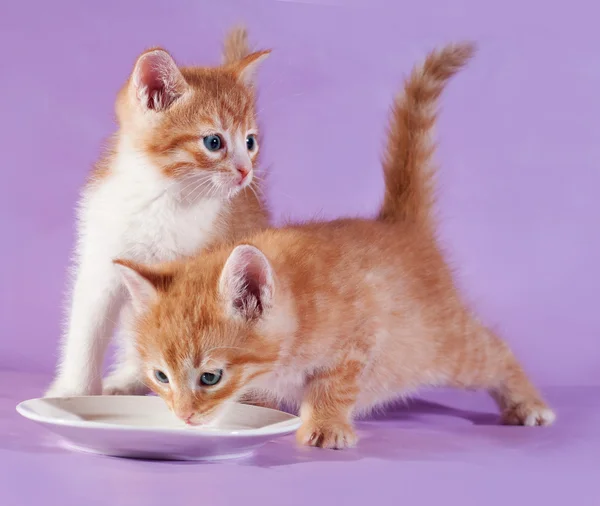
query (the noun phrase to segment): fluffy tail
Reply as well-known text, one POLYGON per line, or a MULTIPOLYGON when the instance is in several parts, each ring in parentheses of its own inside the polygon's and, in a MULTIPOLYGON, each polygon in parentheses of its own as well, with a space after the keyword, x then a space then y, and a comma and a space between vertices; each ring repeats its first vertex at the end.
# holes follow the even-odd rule
POLYGON ((242 26, 238 26, 229 31, 225 39, 223 47, 223 64, 227 65, 238 62, 251 53, 248 43, 248 38, 246 29, 242 26))
POLYGON ((383 160, 383 166, 385 181, 385 195, 378 219, 391 222, 410 222, 422 227, 432 227, 431 218, 434 198, 433 183, 435 168, 432 161, 435 145, 431 138, 431 131, 436 119, 438 100, 448 80, 467 63, 474 53, 476 47, 471 42, 450 45, 430 53, 422 64, 414 69, 405 83, 403 92, 396 99, 392 109, 387 148, 383 160))

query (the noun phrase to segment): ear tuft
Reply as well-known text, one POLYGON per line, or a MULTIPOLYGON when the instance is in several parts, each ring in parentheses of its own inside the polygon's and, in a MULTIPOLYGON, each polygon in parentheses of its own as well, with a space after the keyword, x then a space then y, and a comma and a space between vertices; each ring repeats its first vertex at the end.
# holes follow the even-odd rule
POLYGON ((259 249, 249 245, 242 245, 236 247, 232 252, 226 262, 220 277, 219 288, 222 297, 229 310, 233 315, 240 316, 248 321, 254 320, 261 317, 272 306, 274 291, 274 280, 271 266, 267 258, 259 249))
POLYGON ((136 96, 144 109, 158 111, 166 110, 185 92, 188 86, 184 78, 172 57, 164 49, 154 49, 143 54, 138 58, 132 74, 131 81, 136 96))

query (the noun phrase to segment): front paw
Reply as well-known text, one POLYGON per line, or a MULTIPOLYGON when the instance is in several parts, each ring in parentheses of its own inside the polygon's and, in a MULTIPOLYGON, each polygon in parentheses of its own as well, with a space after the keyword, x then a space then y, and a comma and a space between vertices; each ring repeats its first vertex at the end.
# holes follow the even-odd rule
POLYGON ((138 380, 130 377, 109 376, 109 377, 105 379, 102 391, 102 395, 138 395, 140 396, 148 394, 150 390, 145 384, 138 380))
POLYGON ((345 422, 333 421, 329 421, 317 423, 310 421, 303 423, 296 435, 298 442, 303 445, 331 449, 342 449, 354 447, 357 443, 358 439, 351 425, 345 422))
POLYGON ((86 386, 78 386, 78 385, 59 382, 54 382, 45 393, 43 397, 50 398, 60 398, 69 397, 88 396, 101 395, 101 387, 100 383, 86 386))

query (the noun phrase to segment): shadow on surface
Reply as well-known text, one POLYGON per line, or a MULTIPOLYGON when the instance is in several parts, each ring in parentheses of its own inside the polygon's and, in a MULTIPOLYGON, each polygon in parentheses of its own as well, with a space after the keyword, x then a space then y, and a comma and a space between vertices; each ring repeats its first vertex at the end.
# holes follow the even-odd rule
POLYGON ((262 467, 273 467, 312 462, 348 462, 369 458, 398 461, 415 460, 460 460, 460 456, 471 452, 471 448, 475 446, 481 447, 480 437, 464 430, 474 426, 499 426, 499 418, 497 414, 458 409, 441 404, 420 399, 414 399, 408 403, 393 406, 358 422, 356 427, 361 440, 357 448, 340 451, 298 447, 291 438, 271 443, 256 453, 254 457, 238 464, 262 467))
POLYGON ((383 411, 374 413, 364 420, 365 422, 376 421, 388 421, 419 422, 423 420, 424 416, 431 415, 437 417, 449 417, 463 420, 474 425, 499 425, 499 417, 497 413, 490 413, 461 409, 448 406, 442 404, 421 399, 409 399, 406 403, 393 406, 383 411))

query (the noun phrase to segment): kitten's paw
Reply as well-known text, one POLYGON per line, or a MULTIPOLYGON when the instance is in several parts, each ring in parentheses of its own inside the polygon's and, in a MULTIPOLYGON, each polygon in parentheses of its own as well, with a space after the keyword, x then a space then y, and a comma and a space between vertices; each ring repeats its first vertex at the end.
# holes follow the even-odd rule
POLYGON ((43 397, 50 398, 70 397, 100 395, 101 393, 101 387, 100 383, 87 386, 80 386, 73 384, 66 384, 56 381, 48 388, 43 397))
POLYGON ((555 421, 556 417, 555 413, 543 403, 537 402, 526 402, 514 405, 504 410, 502 414, 502 423, 506 425, 541 426, 549 426, 555 421))
POLYGON ((324 422, 317 424, 313 422, 304 422, 296 434, 297 440, 300 444, 316 447, 332 449, 341 449, 350 448, 356 446, 358 439, 352 427, 348 423, 342 422, 324 422))
POLYGON ((149 388, 143 383, 137 379, 129 376, 125 377, 118 375, 111 375, 105 379, 102 391, 102 395, 145 395, 149 393, 149 388))

